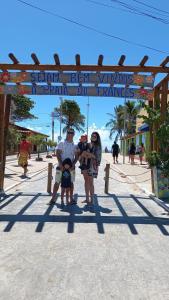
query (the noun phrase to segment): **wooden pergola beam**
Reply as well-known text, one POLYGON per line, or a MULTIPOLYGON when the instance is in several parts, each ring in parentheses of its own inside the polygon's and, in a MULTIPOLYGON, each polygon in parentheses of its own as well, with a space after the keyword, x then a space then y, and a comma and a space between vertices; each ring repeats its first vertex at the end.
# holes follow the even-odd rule
POLYGON ((164 68, 160 66, 143 66, 145 67, 137 66, 123 66, 117 65, 113 66, 107 65, 100 66, 96 65, 82 65, 78 66, 74 65, 51 65, 47 64, 47 65, 27 64, 0 64, 0 69, 5 70, 19 70, 26 71, 30 70, 49 71, 86 71, 101 72, 99 71, 106 72, 121 72, 119 71, 126 72, 132 72, 155 73, 153 74, 162 73, 169 73, 169 67, 164 68))
POLYGON ((80 60, 80 55, 78 54, 77 53, 75 57, 76 65, 76 66, 80 66, 81 65, 80 60))
POLYGON ((12 60, 13 64, 19 64, 19 62, 16 57, 15 57, 13 53, 9 53, 9 55, 8 55, 11 60, 12 60))
POLYGON ((123 64, 125 60, 126 56, 125 55, 121 55, 121 56, 118 63, 119 66, 123 66, 123 64))
POLYGON ((167 56, 162 62, 160 65, 160 66, 165 67, 169 61, 169 56, 167 56))
POLYGON ((148 56, 144 56, 142 60, 141 60, 139 65, 142 67, 143 67, 148 60, 150 58, 148 56))
POLYGON ((98 61, 98 65, 101 66, 103 65, 103 58, 105 57, 101 54, 100 56, 99 54, 98 61))
POLYGON ((54 58, 55 62, 56 65, 60 65, 60 61, 59 56, 58 54, 54 54, 54 58))
POLYGON ((40 65, 40 62, 37 57, 35 53, 32 53, 31 56, 35 64, 36 65, 40 65))

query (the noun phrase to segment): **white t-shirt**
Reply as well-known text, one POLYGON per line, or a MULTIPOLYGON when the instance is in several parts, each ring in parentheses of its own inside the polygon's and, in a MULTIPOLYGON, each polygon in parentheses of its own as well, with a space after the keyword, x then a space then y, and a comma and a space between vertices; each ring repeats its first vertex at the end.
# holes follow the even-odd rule
POLYGON ((77 147, 73 142, 68 142, 66 139, 64 142, 60 142, 57 147, 56 150, 61 150, 61 157, 62 163, 66 158, 70 158, 72 162, 74 159, 75 155, 75 151, 77 147))

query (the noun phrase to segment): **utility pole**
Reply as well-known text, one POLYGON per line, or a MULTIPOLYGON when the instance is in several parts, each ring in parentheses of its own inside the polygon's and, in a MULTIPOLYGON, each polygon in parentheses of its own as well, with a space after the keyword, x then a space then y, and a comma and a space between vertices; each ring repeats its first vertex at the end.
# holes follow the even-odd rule
POLYGON ((52 142, 54 142, 54 113, 53 111, 51 115, 52 117, 52 142))
POLYGON ((58 142, 62 140, 62 125, 61 127, 62 121, 62 106, 63 100, 61 96, 60 98, 60 134, 58 142))
POLYGON ((89 117, 89 105, 90 107, 89 100, 89 95, 88 97, 87 110, 87 120, 86 124, 87 130, 87 137, 88 135, 88 131, 89 117))

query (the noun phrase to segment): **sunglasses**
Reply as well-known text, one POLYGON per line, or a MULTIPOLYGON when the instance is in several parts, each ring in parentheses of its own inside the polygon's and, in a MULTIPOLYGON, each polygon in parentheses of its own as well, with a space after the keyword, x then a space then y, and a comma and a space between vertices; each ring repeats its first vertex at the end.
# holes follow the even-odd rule
POLYGON ((70 131, 68 131, 67 134, 72 134, 73 136, 74 132, 70 131))

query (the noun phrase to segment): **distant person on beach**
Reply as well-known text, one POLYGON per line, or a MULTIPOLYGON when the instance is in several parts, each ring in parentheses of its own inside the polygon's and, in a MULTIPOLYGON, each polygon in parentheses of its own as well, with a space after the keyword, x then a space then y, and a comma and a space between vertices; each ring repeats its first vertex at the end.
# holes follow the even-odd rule
POLYGON ((30 142, 26 140, 26 136, 24 136, 23 135, 22 140, 18 146, 18 165, 22 167, 24 171, 24 174, 23 174, 25 177, 28 171, 28 159, 32 158, 31 157, 31 144, 30 142))
POLYGON ((114 143, 112 146, 112 152, 114 164, 116 163, 114 162, 118 163, 118 159, 119 149, 120 151, 119 146, 116 142, 115 140, 114 143))
POLYGON ((109 151, 106 145, 105 149, 105 153, 108 153, 109 151))

